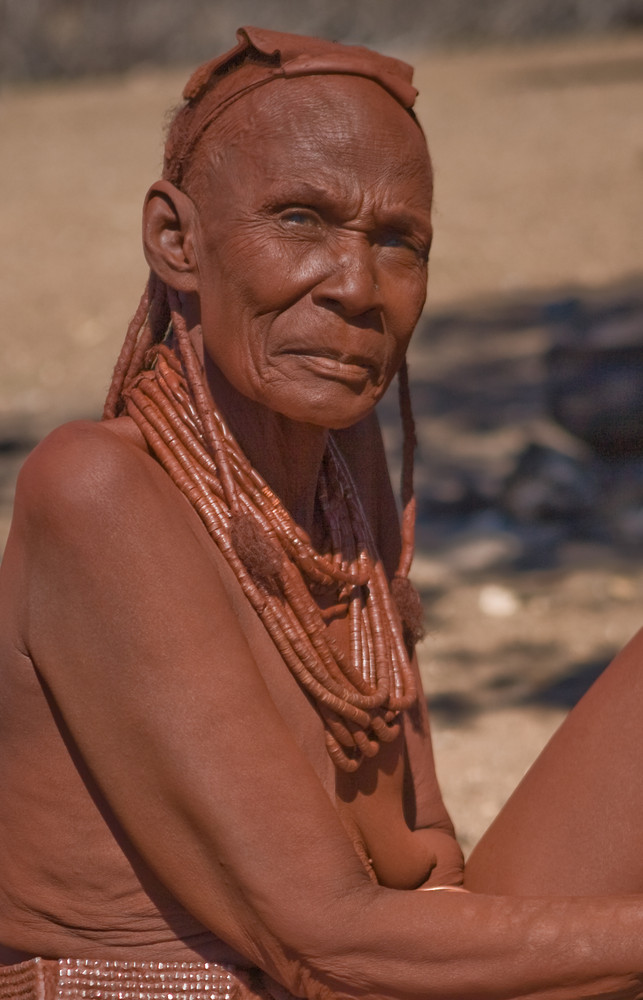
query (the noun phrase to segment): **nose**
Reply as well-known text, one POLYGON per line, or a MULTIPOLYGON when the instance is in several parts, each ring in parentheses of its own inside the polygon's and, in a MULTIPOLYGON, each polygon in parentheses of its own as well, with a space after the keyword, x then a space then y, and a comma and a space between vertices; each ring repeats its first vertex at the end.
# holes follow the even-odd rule
POLYGON ((341 244, 333 255, 331 264, 326 275, 315 287, 312 293, 313 302, 351 319, 365 316, 370 313, 380 314, 383 304, 382 294, 378 282, 378 275, 372 247, 367 239, 361 233, 343 237, 341 244))

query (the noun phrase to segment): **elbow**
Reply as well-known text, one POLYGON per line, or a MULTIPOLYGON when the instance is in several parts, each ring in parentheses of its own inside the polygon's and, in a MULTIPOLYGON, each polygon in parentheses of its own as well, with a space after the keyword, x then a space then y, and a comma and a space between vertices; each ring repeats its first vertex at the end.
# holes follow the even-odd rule
POLYGON ((287 915, 279 920, 278 930, 273 926, 268 938, 271 942, 266 949, 254 939, 255 963, 293 995, 311 1000, 335 1000, 339 997, 359 996, 368 991, 366 982, 356 982, 356 954, 359 950, 354 929, 363 909, 363 892, 378 891, 370 882, 357 893, 345 893, 341 900, 326 906, 311 906, 304 917, 301 912, 287 915))
POLYGON ((277 967, 270 969, 269 975, 293 995, 308 1000, 335 1000, 339 997, 353 997, 364 993, 364 989, 355 988, 359 985, 354 982, 354 970, 346 959, 346 950, 338 943, 335 948, 326 941, 317 949, 312 949, 306 952, 284 949, 277 967))

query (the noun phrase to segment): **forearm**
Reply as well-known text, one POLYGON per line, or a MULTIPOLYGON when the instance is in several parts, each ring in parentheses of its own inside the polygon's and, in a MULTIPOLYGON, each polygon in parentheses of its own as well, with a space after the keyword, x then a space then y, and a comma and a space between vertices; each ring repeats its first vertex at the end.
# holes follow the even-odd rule
POLYGON ((581 997, 637 998, 643 995, 643 898, 546 900, 492 897, 455 893, 405 893, 375 888, 371 893, 356 893, 348 903, 349 913, 335 925, 337 944, 300 984, 312 997, 328 988, 336 995, 446 1000, 530 998, 553 1000, 581 997))

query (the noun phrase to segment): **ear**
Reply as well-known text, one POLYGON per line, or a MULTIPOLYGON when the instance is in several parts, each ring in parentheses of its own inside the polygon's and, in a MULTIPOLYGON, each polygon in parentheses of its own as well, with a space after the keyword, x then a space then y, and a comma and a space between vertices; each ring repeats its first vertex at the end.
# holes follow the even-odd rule
POLYGON ((195 251, 195 232, 196 212, 192 200, 168 181, 158 180, 150 189, 145 200, 143 212, 143 242, 146 259, 151 269, 170 287, 180 292, 195 292, 198 286, 198 269, 195 251))

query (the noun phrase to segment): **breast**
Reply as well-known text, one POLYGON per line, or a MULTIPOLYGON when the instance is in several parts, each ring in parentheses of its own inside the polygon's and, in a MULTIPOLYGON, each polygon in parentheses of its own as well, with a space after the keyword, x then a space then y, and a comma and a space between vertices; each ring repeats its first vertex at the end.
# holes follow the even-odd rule
POLYGON ((323 725, 318 712, 285 663, 263 624, 245 596, 232 570, 218 550, 208 539, 208 556, 215 564, 225 587, 242 632, 253 654, 273 701, 296 742, 310 762, 329 797, 335 802, 335 769, 326 750, 323 725))

